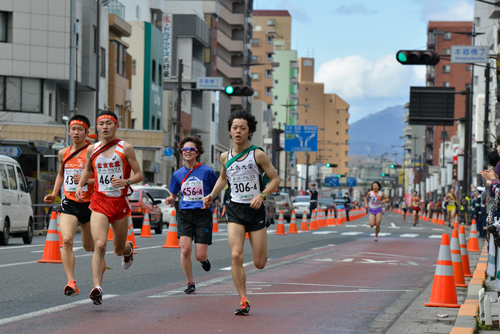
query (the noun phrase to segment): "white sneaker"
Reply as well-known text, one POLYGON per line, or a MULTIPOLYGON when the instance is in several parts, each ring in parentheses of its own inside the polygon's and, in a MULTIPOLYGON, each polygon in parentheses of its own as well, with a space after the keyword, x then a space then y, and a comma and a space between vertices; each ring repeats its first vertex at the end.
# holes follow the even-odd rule
POLYGON ((127 269, 132 265, 133 259, 133 246, 132 242, 128 241, 126 242, 130 243, 131 249, 130 254, 128 255, 123 255, 122 264, 123 269, 127 269))

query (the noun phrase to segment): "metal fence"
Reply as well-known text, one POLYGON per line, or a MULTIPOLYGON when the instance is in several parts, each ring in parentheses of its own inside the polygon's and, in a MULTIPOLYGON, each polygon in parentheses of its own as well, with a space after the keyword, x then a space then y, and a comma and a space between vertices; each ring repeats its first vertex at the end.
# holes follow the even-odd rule
POLYGON ((43 204, 32 204, 33 212, 34 225, 34 229, 47 229, 50 220, 51 212, 54 211, 58 212, 60 208, 60 204, 49 204, 51 205, 43 204))

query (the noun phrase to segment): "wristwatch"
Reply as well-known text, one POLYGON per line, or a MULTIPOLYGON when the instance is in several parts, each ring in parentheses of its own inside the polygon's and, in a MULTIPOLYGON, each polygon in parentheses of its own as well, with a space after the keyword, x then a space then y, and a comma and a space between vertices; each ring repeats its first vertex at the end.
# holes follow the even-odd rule
POLYGON ((126 180, 128 186, 131 186, 131 183, 129 179, 126 180))
POLYGON ((262 191, 261 196, 264 200, 265 199, 267 195, 265 194, 267 193, 263 192, 262 191))

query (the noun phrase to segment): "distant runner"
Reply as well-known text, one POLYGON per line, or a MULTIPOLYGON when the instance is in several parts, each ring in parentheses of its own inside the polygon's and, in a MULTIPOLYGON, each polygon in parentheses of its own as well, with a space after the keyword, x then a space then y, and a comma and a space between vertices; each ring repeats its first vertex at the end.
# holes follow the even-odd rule
POLYGON ((380 229, 380 225, 382 217, 382 208, 383 204, 389 202, 389 198, 381 190, 381 184, 377 181, 372 183, 371 190, 365 198, 365 204, 369 209, 369 221, 370 227, 376 226, 375 232, 375 236, 374 241, 378 241, 378 236, 380 229))

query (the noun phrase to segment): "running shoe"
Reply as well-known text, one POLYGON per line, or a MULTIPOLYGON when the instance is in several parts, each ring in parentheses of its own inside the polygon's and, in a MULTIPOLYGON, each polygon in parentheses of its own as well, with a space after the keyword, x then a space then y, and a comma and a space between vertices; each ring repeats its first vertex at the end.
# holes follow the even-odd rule
POLYGON ((204 262, 200 262, 202 267, 206 272, 210 271, 211 267, 211 265, 208 259, 207 258, 204 262))
POLYGON ((101 305, 102 303, 103 290, 102 289, 99 285, 98 287, 94 287, 91 291, 89 296, 92 301, 93 301, 94 305, 101 305))
POLYGON ((130 245, 131 248, 130 253, 129 255, 124 255, 122 261, 122 265, 123 269, 127 269, 132 265, 133 259, 133 245, 131 241, 127 241, 130 245))
POLYGON ((374 241, 378 241, 378 238, 376 237, 375 236, 374 241))
POLYGON ((79 290, 76 284, 75 280, 69 280, 67 284, 64 289, 64 294, 67 296, 74 296, 79 295, 79 290))
POLYGON ((236 309, 235 311, 235 315, 248 315, 250 310, 250 304, 246 297, 243 297, 240 302, 240 308, 236 309))
POLYGON ((194 293, 196 289, 195 286, 194 282, 189 282, 188 285, 187 289, 186 289, 183 291, 187 294, 191 294, 194 293))

